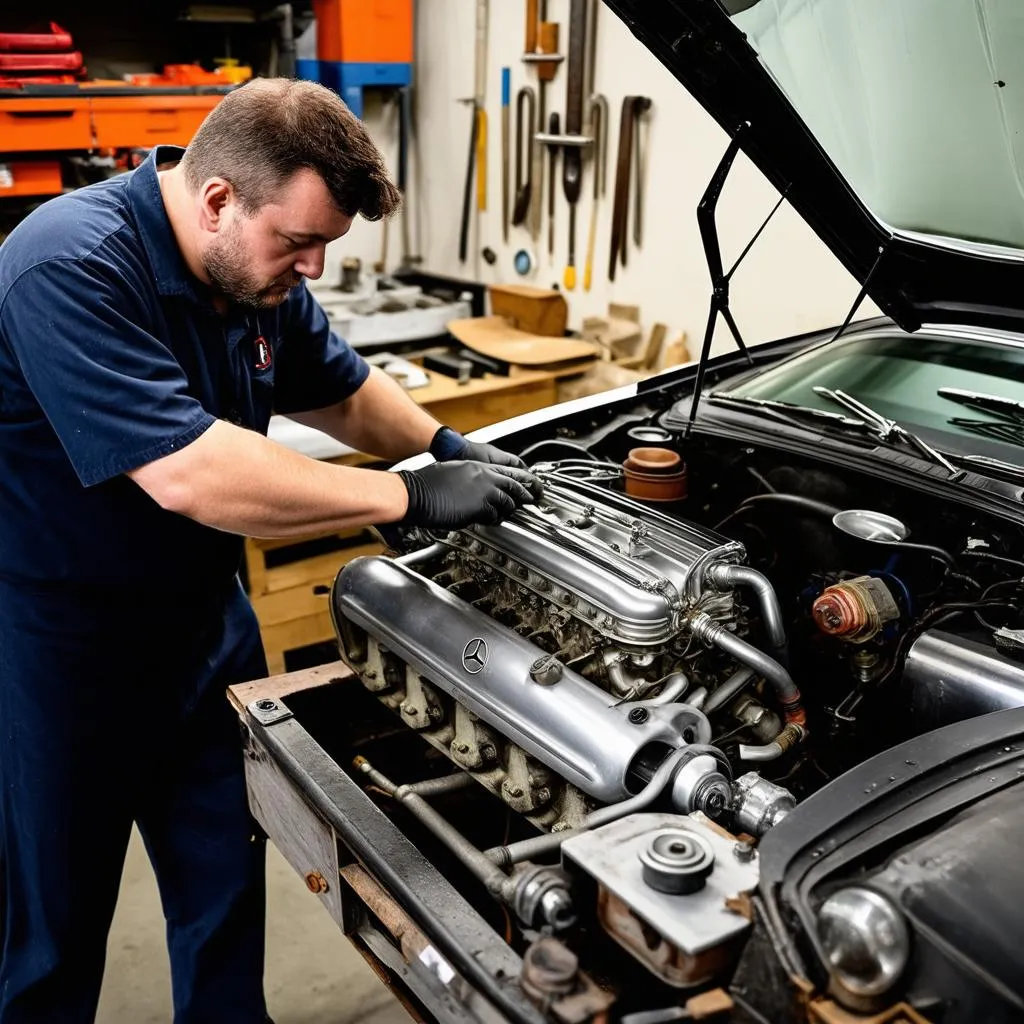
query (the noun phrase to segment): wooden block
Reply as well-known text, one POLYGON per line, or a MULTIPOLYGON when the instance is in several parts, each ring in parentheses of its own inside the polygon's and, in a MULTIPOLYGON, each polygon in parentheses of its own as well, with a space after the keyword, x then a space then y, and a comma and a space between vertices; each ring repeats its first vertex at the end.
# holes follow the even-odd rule
POLYGON ((643 369, 652 369, 656 366, 668 329, 664 323, 656 323, 652 329, 642 360, 643 369))
POLYGON ((583 323, 582 333, 585 340, 593 342, 601 347, 606 357, 614 359, 635 355, 642 337, 639 325, 634 321, 626 319, 605 317, 587 317, 583 323))
POLYGON ((552 337, 561 337, 565 335, 568 317, 568 308, 564 296, 558 291, 525 285, 508 284, 489 286, 492 314, 505 318, 513 327, 524 332, 552 337))
POLYGON ((271 672, 276 674, 284 671, 284 652, 294 649, 334 640, 336 635, 333 628, 330 613, 325 604, 322 613, 269 626, 261 629, 269 667, 271 672))
POLYGON ((661 369, 684 364, 691 361, 691 357, 686 342, 686 333, 680 335, 677 339, 665 347, 661 365, 661 369))
POLYGON ((247 538, 245 542, 245 553, 247 576, 251 595, 262 594, 266 592, 267 582, 267 573, 265 557, 258 543, 251 538, 247 538))
POLYGON ((608 312, 609 319, 616 320, 628 320, 639 325, 641 313, 638 305, 615 303, 609 303, 608 312))

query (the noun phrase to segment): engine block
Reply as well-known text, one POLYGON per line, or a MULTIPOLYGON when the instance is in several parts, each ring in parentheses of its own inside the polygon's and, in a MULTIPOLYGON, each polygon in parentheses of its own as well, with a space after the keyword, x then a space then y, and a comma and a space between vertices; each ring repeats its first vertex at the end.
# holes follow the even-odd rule
MULTIPOLYGON (((744 547, 694 525, 676 520, 597 485, 551 475, 546 479, 544 505, 522 508, 500 524, 452 532, 429 547, 398 558, 356 558, 340 572, 331 600, 344 658, 368 688, 417 732, 540 828, 558 831, 577 827, 594 805, 619 801, 636 792, 673 750, 710 741, 711 728, 700 708, 680 702, 698 678, 703 685, 735 668, 730 659, 703 647, 688 626, 695 615, 735 635, 745 632, 744 611, 733 590, 714 583, 714 567, 743 565, 744 547)), ((704 756, 704 770, 679 773, 672 800, 682 810, 691 810, 712 776, 721 779, 714 759, 704 756)))

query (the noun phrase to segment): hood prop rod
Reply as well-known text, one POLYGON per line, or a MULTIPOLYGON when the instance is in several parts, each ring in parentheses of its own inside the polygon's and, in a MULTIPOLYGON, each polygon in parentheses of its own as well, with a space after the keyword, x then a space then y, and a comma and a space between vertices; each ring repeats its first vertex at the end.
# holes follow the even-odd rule
POLYGON ((754 362, 743 340, 729 305, 729 288, 731 278, 785 199, 788 191, 788 186, 728 272, 724 270, 716 221, 717 204, 740 147, 740 139, 747 124, 743 124, 737 130, 716 169, 698 205, 697 219, 712 286, 708 320, 697 371, 694 393, 684 437, 690 436, 701 395, 716 324, 719 314, 725 320, 740 352, 744 355, 750 366, 754 362))

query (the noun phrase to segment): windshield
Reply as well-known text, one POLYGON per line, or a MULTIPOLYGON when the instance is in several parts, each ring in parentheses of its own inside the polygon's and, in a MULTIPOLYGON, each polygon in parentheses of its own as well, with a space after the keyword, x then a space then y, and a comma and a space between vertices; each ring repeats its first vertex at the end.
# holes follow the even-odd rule
POLYGON ((1020 465, 1024 454, 1024 423, 1019 429, 1019 443, 1008 443, 994 436, 993 425, 1005 422, 1004 418, 986 411, 967 408, 938 394, 939 388, 955 388, 1024 402, 1024 346, 918 335, 911 337, 887 335, 852 337, 805 352, 734 386, 725 385, 726 392, 732 396, 772 400, 835 413, 836 405, 813 390, 817 386, 844 391, 882 415, 906 426, 936 432, 936 440, 965 453, 979 452, 1020 465))
POLYGON ((1019 73, 1024 45, 1024 4, 1018 0, 721 0, 772 76, 847 181, 879 220, 895 229, 1024 249, 1024 75, 1019 73))

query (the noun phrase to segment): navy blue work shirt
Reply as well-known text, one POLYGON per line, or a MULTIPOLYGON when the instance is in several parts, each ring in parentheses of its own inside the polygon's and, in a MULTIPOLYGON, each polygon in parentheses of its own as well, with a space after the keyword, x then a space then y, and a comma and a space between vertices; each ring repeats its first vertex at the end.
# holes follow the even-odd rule
POLYGON ((368 365, 329 328, 326 315, 302 284, 277 309, 258 311, 233 305, 223 316, 211 304, 209 291, 190 273, 180 253, 164 208, 157 176, 158 165, 180 159, 182 149, 160 147, 136 171, 50 200, 20 223, 0 248, 0 578, 28 587, 171 594, 201 594, 230 586, 240 563, 242 539, 163 510, 124 473, 185 447, 220 418, 265 434, 272 412, 291 413, 326 407, 352 395, 368 376, 368 365))

